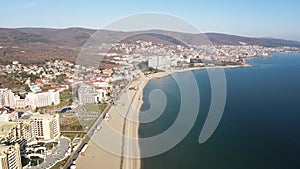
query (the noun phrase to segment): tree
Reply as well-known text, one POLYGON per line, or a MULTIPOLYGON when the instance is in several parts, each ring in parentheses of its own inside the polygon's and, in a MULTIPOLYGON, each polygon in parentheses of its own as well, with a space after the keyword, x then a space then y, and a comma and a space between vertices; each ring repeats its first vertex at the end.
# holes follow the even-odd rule
POLYGON ((30 92, 31 91, 28 85, 25 85, 25 91, 30 92))

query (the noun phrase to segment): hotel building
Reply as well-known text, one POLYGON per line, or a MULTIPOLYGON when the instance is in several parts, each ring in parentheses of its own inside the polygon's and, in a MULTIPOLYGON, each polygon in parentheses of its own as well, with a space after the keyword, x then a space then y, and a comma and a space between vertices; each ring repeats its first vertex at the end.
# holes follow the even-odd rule
POLYGON ((106 90, 101 89, 96 89, 93 87, 87 85, 83 85, 79 87, 78 92, 78 100, 80 104, 90 104, 99 103, 105 100, 106 100, 106 90))
POLYGON ((60 137, 59 115, 60 114, 49 115, 51 114, 37 114, 39 115, 34 115, 29 119, 32 120, 33 125, 29 126, 26 135, 25 133, 22 135, 30 136, 31 133, 29 129, 32 128, 32 131, 35 138, 39 140, 50 140, 55 139, 60 137))
POLYGON ((14 94, 11 90, 5 89, 0 89, 0 107, 6 106, 16 108, 23 108, 30 107, 34 109, 34 108, 38 107, 42 107, 54 105, 58 105, 60 102, 60 94, 58 90, 50 90, 42 92, 35 92, 37 93, 32 92, 28 93, 25 97, 25 99, 21 99, 18 95, 14 95, 14 94))
POLYGON ((22 141, 26 140, 26 142, 29 142, 35 140, 43 141, 52 140, 60 137, 60 135, 59 114, 52 114, 54 115, 46 114, 35 114, 37 115, 33 115, 28 119, 17 122, 1 122, 0 125, 0 143, 11 143, 18 142, 21 144, 22 141))
POLYGON ((3 145, 0 145, 0 169, 22 169, 21 157, 19 144, 17 143, 14 145, 7 146, 3 145))

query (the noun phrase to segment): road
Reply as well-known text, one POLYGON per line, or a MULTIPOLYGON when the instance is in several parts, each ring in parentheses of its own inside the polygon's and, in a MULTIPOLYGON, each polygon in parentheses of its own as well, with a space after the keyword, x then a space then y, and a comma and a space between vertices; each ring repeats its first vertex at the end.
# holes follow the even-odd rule
POLYGON ((102 116, 98 118, 92 127, 91 127, 86 136, 83 140, 80 146, 78 146, 77 150, 72 153, 69 159, 64 168, 69 168, 72 164, 75 159, 76 161, 76 166, 81 168, 85 165, 89 165, 93 168, 99 168, 99 160, 108 164, 108 160, 111 165, 103 166, 105 169, 112 168, 122 168, 126 169, 139 168, 139 159, 129 158, 122 156, 118 156, 110 154, 106 154, 103 149, 101 151, 98 144, 103 145, 118 145, 113 147, 116 151, 114 152, 117 154, 124 152, 126 156, 131 156, 133 150, 135 154, 140 151, 137 142, 134 143, 129 140, 124 139, 124 135, 138 137, 137 134, 138 134, 137 129, 138 129, 137 124, 133 124, 125 118, 118 113, 121 112, 126 112, 123 116, 127 116, 133 113, 138 113, 136 108, 137 104, 132 105, 133 99, 138 100, 136 96, 137 91, 132 90, 128 90, 130 85, 139 86, 141 82, 139 81, 131 81, 122 91, 116 99, 115 104, 111 104, 104 110, 103 114, 109 113, 112 117, 112 119, 108 121, 103 121, 102 116), (113 132, 104 126, 109 126, 114 128, 120 132, 121 136, 117 138, 113 139, 109 139, 113 132), (85 143, 89 143, 89 147, 87 151, 87 155, 83 157, 81 155, 79 158, 79 153, 85 143), (101 131, 94 133, 94 132, 99 124, 102 128, 101 131), (119 165, 117 161, 121 161, 119 165), (124 101, 121 104, 120 100, 124 101), (92 159, 99 159, 98 161, 92 159), (134 150, 131 149, 135 146, 134 150), (132 109, 133 106, 136 109, 132 109), (135 125, 134 127, 131 125, 135 125))
MULTIPOLYGON (((80 151, 84 145, 84 144, 88 143, 93 134, 96 129, 96 127, 102 123, 103 119, 104 118, 100 115, 96 121, 93 125, 89 130, 84 138, 81 143, 76 150, 72 152, 69 159, 66 163, 64 167, 64 169, 68 169, 72 165, 73 161, 77 159, 79 155, 80 151)), ((103 112, 103 114, 107 113, 111 107, 113 105, 109 104, 103 112)))
MULTIPOLYGON (((107 109, 111 117, 110 120, 101 120, 101 129, 96 132, 92 134, 88 143, 89 147, 86 152, 85 156, 78 156, 76 160, 76 164, 77 168, 82 168, 97 169, 101 168, 110 169, 136 169, 140 168, 140 160, 138 133, 138 126, 139 104, 140 106, 142 101, 141 97, 142 93, 143 86, 138 90, 122 90, 123 92, 111 107, 107 109), (135 94, 139 92, 139 95, 135 94), (134 120, 135 122, 130 121, 134 120)), ((134 80, 131 86, 139 86, 141 83, 141 80, 134 80)), ((146 84, 145 82, 141 84, 146 84)))

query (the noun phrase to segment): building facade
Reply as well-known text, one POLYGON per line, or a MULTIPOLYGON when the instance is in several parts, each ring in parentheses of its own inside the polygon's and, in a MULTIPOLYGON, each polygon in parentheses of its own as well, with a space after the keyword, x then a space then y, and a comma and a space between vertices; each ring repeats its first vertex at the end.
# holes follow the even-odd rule
POLYGON ((80 104, 91 104, 98 103, 102 102, 108 98, 106 96, 107 94, 106 90, 101 89, 96 89, 93 87, 86 85, 82 85, 84 86, 80 86, 78 90, 78 100, 80 104))
POLYGON ((14 94, 11 90, 5 89, 0 89, 0 107, 7 106, 7 107, 20 108, 24 108, 29 107, 33 108, 49 106, 54 105, 58 105, 60 102, 60 94, 58 90, 50 90, 42 92, 38 92, 34 93, 35 92, 29 92, 25 97, 25 99, 21 99, 18 95, 14 95, 14 94))
MULTIPOLYGON (((46 114, 37 114, 39 115, 35 115, 30 118, 34 124, 30 127, 34 127, 32 129, 34 137, 39 140, 51 140, 60 137, 59 115, 60 114, 49 115, 51 114, 44 115, 46 114)), ((28 134, 29 136, 29 133, 28 134)))
POLYGON ((32 115, 29 119, 16 122, 1 122, 0 125, 0 143, 12 143, 17 142, 21 144, 25 139, 26 142, 30 142, 34 140, 44 141, 53 140, 60 137, 60 135, 59 114, 35 114, 37 115, 32 115))
POLYGON ((8 146, 4 146, 0 145, 0 169, 22 169, 22 164, 21 159, 20 148, 18 143, 17 143, 14 145, 8 146))
POLYGON ((26 106, 30 106, 31 108, 42 107, 54 105, 58 105, 60 102, 60 96, 59 91, 51 90, 44 92, 32 93, 32 92, 27 94, 25 99, 26 105, 26 106))
POLYGON ((5 106, 13 107, 15 103, 14 102, 14 93, 10 90, 6 88, 4 89, 0 89, 0 107, 5 106))

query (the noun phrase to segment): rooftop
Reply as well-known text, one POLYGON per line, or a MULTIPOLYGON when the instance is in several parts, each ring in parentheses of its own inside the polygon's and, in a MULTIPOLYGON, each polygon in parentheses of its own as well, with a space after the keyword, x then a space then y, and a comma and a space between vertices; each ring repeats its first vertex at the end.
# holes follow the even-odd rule
POLYGON ((8 133, 12 129, 17 125, 17 122, 5 122, 1 121, 0 124, 0 137, 5 137, 8 133))
POLYGON ((42 119, 51 119, 55 117, 55 114, 34 114, 30 117, 33 119, 37 119, 35 118, 42 119))

